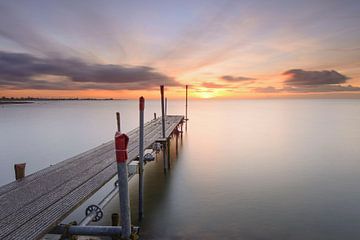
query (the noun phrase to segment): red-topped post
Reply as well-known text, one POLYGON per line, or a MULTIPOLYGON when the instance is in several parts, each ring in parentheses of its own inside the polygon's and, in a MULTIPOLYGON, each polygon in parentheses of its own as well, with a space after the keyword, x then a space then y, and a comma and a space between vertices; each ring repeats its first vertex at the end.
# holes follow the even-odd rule
POLYGON ((116 132, 115 137, 115 145, 116 157, 118 173, 118 179, 120 207, 120 211, 122 231, 122 237, 129 240, 131 233, 131 223, 130 204, 128 186, 128 170, 127 166, 128 152, 127 146, 128 148, 129 137, 125 134, 119 133, 121 132, 116 132))

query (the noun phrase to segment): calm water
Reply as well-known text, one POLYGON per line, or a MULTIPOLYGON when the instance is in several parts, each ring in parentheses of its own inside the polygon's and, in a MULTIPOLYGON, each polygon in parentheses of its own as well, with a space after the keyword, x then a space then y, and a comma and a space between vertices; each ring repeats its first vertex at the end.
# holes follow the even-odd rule
MULTIPOLYGON (((191 101, 190 106, 188 132, 178 141, 179 155, 175 156, 175 139, 172 143, 172 171, 167 177, 163 175, 160 155, 155 163, 147 164, 145 171, 145 219, 142 225, 142 235, 144 239, 341 239, 360 239, 360 100, 268 100, 210 101, 191 101)), ((124 132, 138 126, 137 101, 115 101, 111 102, 47 102, 25 105, 0 107, 0 185, 13 181, 13 163, 27 161, 27 172, 30 173, 67 158, 112 139, 115 130, 114 111, 122 112, 122 127, 124 132)), ((185 104, 181 101, 169 101, 169 114, 183 114, 185 104)), ((146 106, 146 118, 151 119, 154 112, 160 113, 159 101, 149 101, 146 106)), ((134 224, 136 215, 137 179, 131 179, 131 190, 134 224)), ((111 213, 117 210, 119 200, 115 199, 107 208, 107 215, 101 223, 108 224, 111 213)), ((110 187, 111 183, 86 203, 96 203, 110 187)), ((83 215, 84 205, 66 220, 80 219, 83 215)))

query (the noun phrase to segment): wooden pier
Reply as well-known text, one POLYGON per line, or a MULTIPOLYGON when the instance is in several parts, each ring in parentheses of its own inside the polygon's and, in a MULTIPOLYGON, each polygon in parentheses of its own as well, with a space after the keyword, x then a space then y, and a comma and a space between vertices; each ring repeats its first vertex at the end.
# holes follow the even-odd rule
MULTIPOLYGON (((59 224, 67 216, 115 176, 117 172, 117 167, 115 159, 114 141, 110 141, 81 154, 44 169, 30 175, 22 179, 0 187, 0 239, 8 240, 13 239, 39 239, 59 224)), ((178 128, 184 121, 184 116, 165 116, 165 140, 162 131, 162 124, 161 117, 146 123, 144 130, 144 149, 152 148, 153 143, 166 141, 178 128)), ((139 127, 127 133, 129 138, 128 151, 128 164, 139 157, 139 127)))

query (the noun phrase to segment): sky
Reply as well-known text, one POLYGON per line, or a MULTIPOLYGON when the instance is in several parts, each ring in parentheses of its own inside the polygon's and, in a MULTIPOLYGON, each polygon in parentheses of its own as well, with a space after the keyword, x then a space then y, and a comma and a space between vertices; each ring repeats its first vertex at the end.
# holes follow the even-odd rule
POLYGON ((194 98, 320 98, 325 97, 344 98, 360 98, 360 0, 305 0, 301 1, 285 0, 236 0, 230 1, 200 0, 114 1, 106 0, 68 1, 36 0, 32 1, 10 0, 0 0, 0 96, 15 97, 50 97, 137 98, 142 95, 151 98, 159 98, 159 85, 164 84, 168 98, 183 98, 185 85, 190 85, 190 96, 194 98))

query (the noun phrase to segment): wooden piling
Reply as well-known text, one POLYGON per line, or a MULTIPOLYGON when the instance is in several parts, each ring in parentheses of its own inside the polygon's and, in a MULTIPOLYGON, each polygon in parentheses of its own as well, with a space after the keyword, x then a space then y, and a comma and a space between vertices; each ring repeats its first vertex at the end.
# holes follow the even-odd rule
POLYGON ((154 121, 156 118, 156 113, 154 111, 154 121))
POLYGON ((118 226, 119 224, 119 214, 117 213, 113 213, 111 216, 112 227, 113 226, 118 226))
POLYGON ((15 179, 18 180, 20 180, 25 177, 25 171, 26 163, 22 163, 20 164, 14 164, 15 175, 15 179))
POLYGON ((117 127, 117 131, 120 132, 121 132, 120 117, 120 113, 118 112, 116 112, 117 127))

